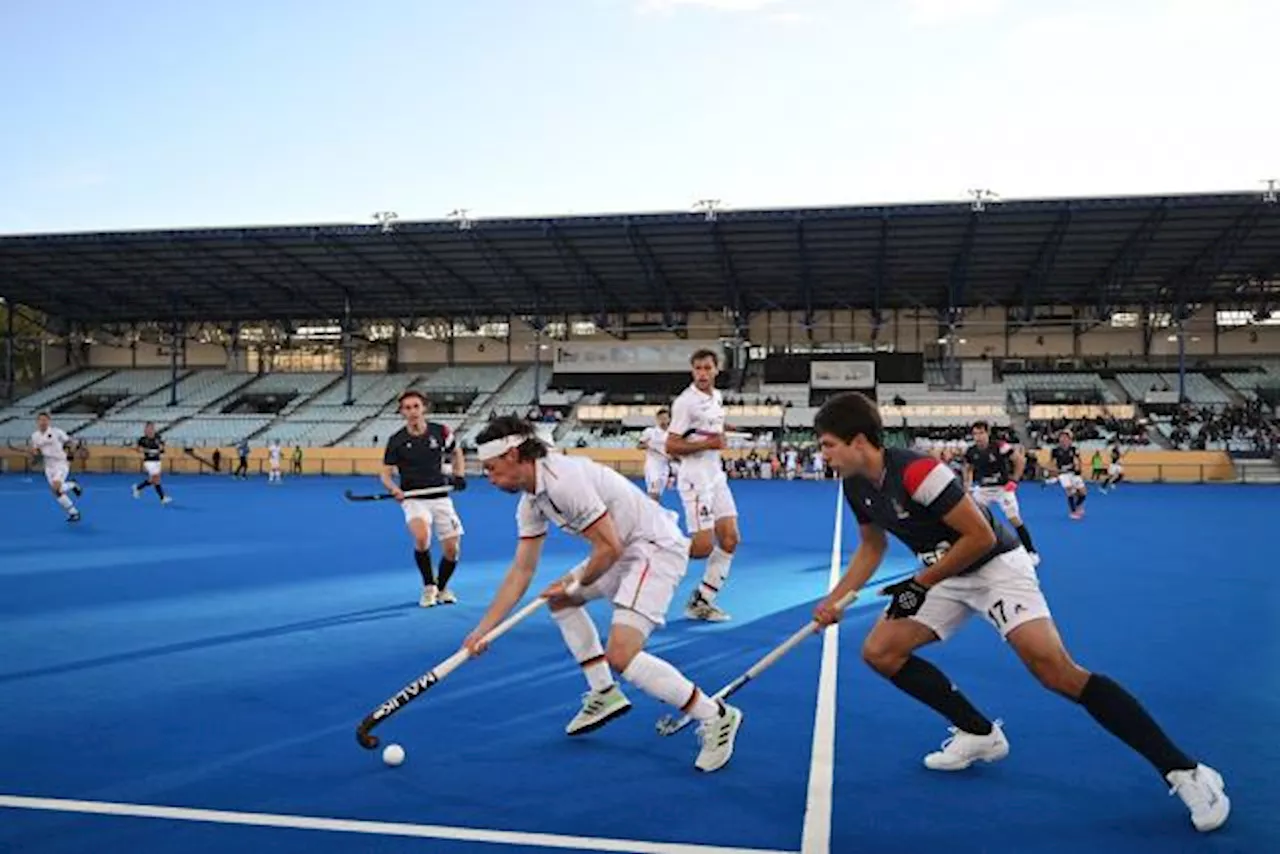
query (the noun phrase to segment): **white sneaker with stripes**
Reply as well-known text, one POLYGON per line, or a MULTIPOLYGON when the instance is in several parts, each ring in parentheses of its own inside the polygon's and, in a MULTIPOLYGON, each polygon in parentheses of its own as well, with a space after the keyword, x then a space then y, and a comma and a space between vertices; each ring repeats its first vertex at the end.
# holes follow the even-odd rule
POLYGON ((587 733, 599 728, 615 718, 627 713, 631 708, 631 703, 617 683, 599 691, 592 690, 584 693, 582 707, 566 727, 565 731, 567 735, 573 736, 587 733))
POLYGON ((699 724, 697 734, 701 747, 694 766, 702 772, 714 772, 728 763, 733 753, 736 737, 744 716, 740 709, 720 702, 720 714, 699 724))

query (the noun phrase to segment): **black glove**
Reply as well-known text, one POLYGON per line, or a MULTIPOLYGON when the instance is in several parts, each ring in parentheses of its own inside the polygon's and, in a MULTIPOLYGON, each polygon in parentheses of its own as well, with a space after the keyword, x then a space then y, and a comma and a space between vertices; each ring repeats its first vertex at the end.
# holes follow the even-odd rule
POLYGON ((927 597, 928 589, 913 578, 909 578, 881 589, 880 594, 892 597, 885 613, 889 619, 898 619, 913 616, 918 612, 927 597))
POLYGON ((456 491, 462 491, 466 489, 467 482, 465 477, 455 475, 451 477, 451 484, 455 492, 456 491))

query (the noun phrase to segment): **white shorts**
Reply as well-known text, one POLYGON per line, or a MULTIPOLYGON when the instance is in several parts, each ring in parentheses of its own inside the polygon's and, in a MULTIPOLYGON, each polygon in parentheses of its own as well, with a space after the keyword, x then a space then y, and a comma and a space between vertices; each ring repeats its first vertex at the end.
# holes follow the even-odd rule
POLYGON ((1085 488, 1085 483, 1081 475, 1074 473, 1062 473, 1058 475, 1058 481, 1064 490, 1080 490, 1085 488))
POLYGON ((1111 463, 1108 470, 1111 476, 1118 476, 1123 474, 1123 466, 1118 463, 1111 463))
POLYGON ((660 462, 646 461, 644 468, 644 476, 647 493, 652 494, 661 494, 666 488, 670 474, 670 468, 668 464, 660 462))
POLYGON ((944 641, 958 630, 971 614, 978 613, 994 626, 1003 638, 1020 625, 1034 620, 1051 616, 1049 607, 1041 591, 1036 571, 1026 550, 1021 546, 994 558, 974 573, 947 578, 930 589, 920 610, 911 618, 925 625, 944 641))
POLYGON ((47 463, 44 469, 47 482, 51 485, 56 482, 63 483, 67 481, 69 474, 69 462, 59 462, 47 463))
POLYGON ((442 541, 461 536, 464 532, 463 526, 451 500, 448 496, 438 498, 427 498, 405 499, 401 504, 407 523, 415 519, 421 519, 425 521, 429 538, 434 534, 436 538, 442 541))
MULTIPOLYGON (((615 607, 615 620, 643 630, 665 625, 666 615, 676 590, 686 574, 689 559, 687 542, 676 548, 663 548, 648 542, 628 544, 617 562, 591 585, 582 589, 580 595, 584 600, 609 599, 615 607), (652 626, 638 626, 635 621, 627 619, 627 611, 642 616, 652 626)), ((580 574, 585 565, 585 561, 572 571, 575 576, 580 574)))
POLYGON ((980 486, 974 493, 975 501, 982 506, 989 506, 996 503, 1007 518, 1012 519, 1021 519, 1020 510, 1015 491, 1008 490, 1002 486, 980 486))
POLYGON ((712 530, 717 520, 738 515, 735 501, 725 476, 722 474, 704 483, 694 483, 683 478, 679 480, 678 488, 684 507, 685 524, 687 533, 691 535, 701 531, 712 530))
POLYGON ((162 474, 162 461, 143 461, 143 470, 149 477, 154 476, 158 476, 162 474))

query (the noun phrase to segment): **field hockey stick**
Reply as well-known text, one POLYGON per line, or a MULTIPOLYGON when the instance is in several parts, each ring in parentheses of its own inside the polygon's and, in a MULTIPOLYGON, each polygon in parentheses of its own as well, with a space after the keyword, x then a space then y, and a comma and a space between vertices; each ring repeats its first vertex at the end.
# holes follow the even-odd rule
MULTIPOLYGON (((433 487, 415 490, 409 490, 402 492, 405 499, 444 497, 453 491, 454 487, 445 484, 445 486, 433 487)), ((396 496, 390 492, 381 493, 359 494, 349 489, 345 491, 344 496, 348 501, 359 502, 395 500, 396 496)))
MULTIPOLYGON (((375 749, 379 744, 379 739, 371 734, 372 730, 414 700, 421 696, 472 657, 471 652, 464 646, 448 658, 407 685, 364 718, 357 728, 356 737, 359 744, 366 749, 375 749)), ((540 595, 503 621, 483 636, 483 642, 489 644, 540 608, 548 601, 540 595)), ((580 587, 575 581, 565 586, 565 593, 570 595, 580 587)))
MULTIPOLYGON (((808 637, 821 632, 825 627, 812 620, 760 659, 746 671, 713 695, 711 699, 719 700, 728 698, 758 676, 808 637)), ((686 714, 677 721, 670 714, 659 720, 656 726, 658 733, 663 736, 674 735, 689 725, 694 718, 686 714)), ((858 592, 854 591, 841 598, 837 604, 840 609, 844 609, 855 600, 858 592)))

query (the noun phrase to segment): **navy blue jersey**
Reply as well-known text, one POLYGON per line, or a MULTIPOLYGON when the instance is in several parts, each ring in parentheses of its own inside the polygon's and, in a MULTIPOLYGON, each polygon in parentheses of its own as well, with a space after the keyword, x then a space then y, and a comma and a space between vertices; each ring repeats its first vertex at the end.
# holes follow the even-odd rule
POLYGON ((965 453, 964 461, 972 470, 973 482, 983 486, 999 486, 1011 481, 1013 471, 1012 446, 1003 443, 995 444, 989 442, 984 449, 975 444, 970 446, 965 453))
POLYGON ((1081 473, 1080 468, 1077 449, 1072 445, 1065 448, 1060 445, 1055 445, 1051 451, 1051 456, 1059 473, 1081 473))
MULTIPOLYGON (((942 518, 962 501, 967 500, 962 484, 950 468, 931 456, 907 449, 886 448, 884 452, 885 473, 879 486, 863 476, 845 477, 843 484, 845 498, 859 523, 875 525, 899 539, 927 565, 934 563, 957 539, 958 533, 942 518)), ((996 534, 996 542, 991 549, 963 570, 962 575, 974 572, 996 556, 1020 548, 1020 541, 1011 531, 996 521, 988 508, 976 505, 996 534)))
POLYGON ((455 444, 455 437, 445 425, 428 421, 424 434, 412 435, 407 428, 402 428, 389 438, 384 453, 384 464, 397 467, 399 477, 399 484, 402 490, 415 490, 446 485, 448 481, 444 468, 446 461, 451 462, 455 444))
POLYGON ((1121 459, 1122 453, 1119 447, 1117 446, 1111 449, 1111 460, 1113 464, 1119 464, 1121 459))
POLYGON ((144 460, 150 462, 158 462, 162 460, 165 448, 164 441, 159 436, 149 437, 144 435, 138 439, 136 445, 141 450, 144 460))

